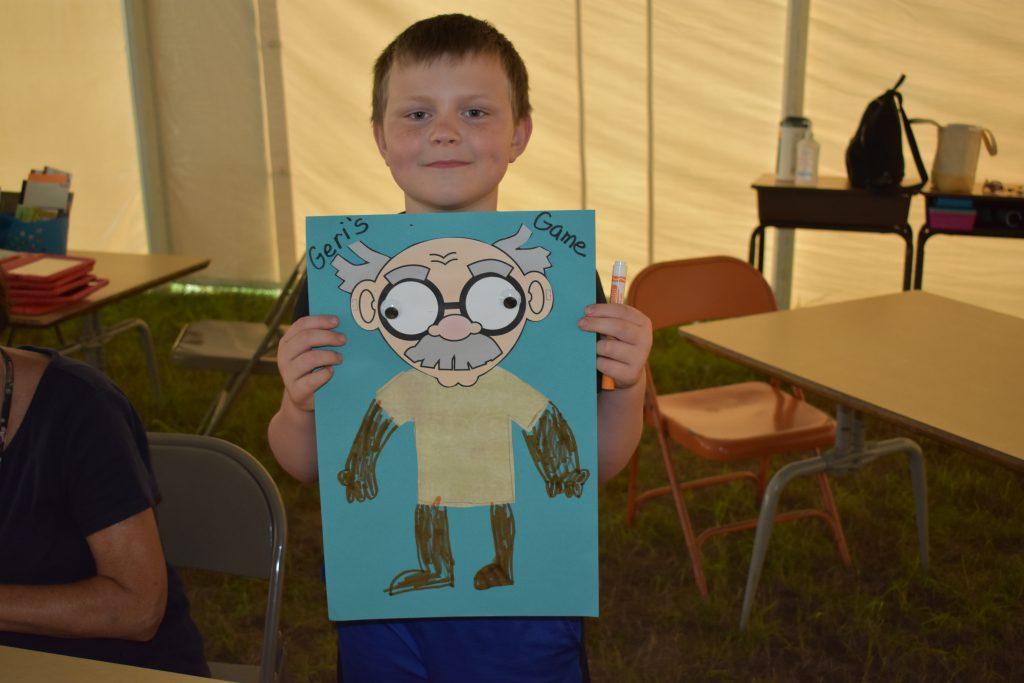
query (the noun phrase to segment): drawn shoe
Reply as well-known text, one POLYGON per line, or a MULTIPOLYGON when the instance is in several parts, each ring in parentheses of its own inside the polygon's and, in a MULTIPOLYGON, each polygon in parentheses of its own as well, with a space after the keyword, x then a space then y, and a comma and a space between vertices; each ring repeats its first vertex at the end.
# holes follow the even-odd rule
POLYGON ((414 521, 419 568, 400 572, 392 580, 387 591, 391 596, 411 591, 454 586, 454 560, 451 552, 447 512, 447 508, 437 505, 431 506, 417 505, 414 521))
POLYGON ((493 504, 490 509, 491 522, 495 548, 495 556, 493 561, 479 570, 474 577, 474 587, 478 590, 484 590, 495 587, 514 585, 512 566, 515 534, 515 519, 510 504, 493 504))
POLYGON ((437 572, 420 569, 412 569, 401 572, 394 577, 387 591, 391 595, 395 595, 416 590, 423 590, 435 588, 454 587, 454 578, 449 571, 443 569, 437 572))
POLYGON ((474 587, 478 590, 484 590, 495 587, 514 585, 514 581, 509 570, 496 561, 485 566, 478 570, 474 577, 474 587))

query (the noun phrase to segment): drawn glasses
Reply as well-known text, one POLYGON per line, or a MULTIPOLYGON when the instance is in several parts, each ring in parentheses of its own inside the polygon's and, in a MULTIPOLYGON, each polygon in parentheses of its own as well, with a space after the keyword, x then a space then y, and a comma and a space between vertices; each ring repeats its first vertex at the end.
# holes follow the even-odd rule
POLYGON ((525 315, 525 299, 523 290, 515 280, 492 273, 484 273, 471 278, 463 288, 458 302, 445 302, 438 288, 431 281, 410 279, 387 285, 382 294, 380 307, 382 324, 392 335, 405 340, 417 340, 426 335, 429 328, 441 322, 448 310, 458 310, 464 317, 481 326, 481 333, 490 336, 498 336, 515 328, 525 315))

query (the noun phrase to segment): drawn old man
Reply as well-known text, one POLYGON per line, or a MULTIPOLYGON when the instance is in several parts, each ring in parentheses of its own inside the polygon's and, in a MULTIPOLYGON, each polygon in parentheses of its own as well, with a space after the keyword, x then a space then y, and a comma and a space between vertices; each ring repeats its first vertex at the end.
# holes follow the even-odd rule
POLYGON ((499 365, 518 341, 527 322, 544 320, 553 306, 553 294, 545 272, 549 268, 548 251, 540 247, 522 248, 532 233, 523 225, 516 234, 491 244, 467 238, 435 239, 412 245, 390 259, 357 241, 350 249, 366 263, 356 265, 339 256, 332 261, 343 290, 350 293, 353 319, 365 330, 378 330, 391 349, 414 369, 401 373, 379 389, 364 416, 339 478, 350 504, 377 496, 376 462, 394 429, 409 421, 414 422, 418 472, 418 499, 413 520, 419 567, 397 573, 387 589, 393 595, 415 590, 454 586, 455 576, 448 524, 447 507, 489 507, 495 557, 476 572, 473 586, 480 590, 513 584, 515 475, 511 423, 518 423, 549 496, 579 497, 590 472, 581 468, 574 434, 558 409, 541 393, 499 365))

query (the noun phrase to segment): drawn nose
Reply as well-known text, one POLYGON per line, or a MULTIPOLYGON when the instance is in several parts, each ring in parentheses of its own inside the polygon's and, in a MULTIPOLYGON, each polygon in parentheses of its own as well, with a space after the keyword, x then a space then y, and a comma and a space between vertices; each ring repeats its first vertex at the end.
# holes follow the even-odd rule
POLYGON ((450 315, 445 317, 429 331, 432 335, 439 336, 449 341, 458 341, 464 339, 474 332, 478 331, 478 326, 462 315, 450 315))

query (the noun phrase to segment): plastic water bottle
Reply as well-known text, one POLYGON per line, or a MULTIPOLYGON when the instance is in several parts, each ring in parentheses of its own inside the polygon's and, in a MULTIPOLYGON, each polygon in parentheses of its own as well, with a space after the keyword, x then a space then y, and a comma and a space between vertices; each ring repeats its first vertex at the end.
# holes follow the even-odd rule
POLYGON ((796 147, 798 143, 810 129, 810 121, 805 117, 788 116, 780 123, 777 153, 777 161, 776 176, 778 180, 789 181, 794 181, 796 163, 796 147))
POLYGON ((816 184, 818 177, 818 165, 820 149, 820 145, 813 137, 812 131, 808 130, 804 137, 796 144, 796 163, 795 180, 796 184, 807 185, 816 184))

